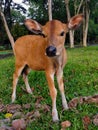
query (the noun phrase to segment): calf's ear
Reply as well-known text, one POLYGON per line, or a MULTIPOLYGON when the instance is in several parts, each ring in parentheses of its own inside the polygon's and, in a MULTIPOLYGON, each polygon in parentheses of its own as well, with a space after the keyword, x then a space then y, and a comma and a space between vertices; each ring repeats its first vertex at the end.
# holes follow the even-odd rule
POLYGON ((82 15, 84 14, 79 14, 71 18, 67 24, 69 30, 70 29, 75 29, 79 27, 83 21, 84 16, 82 15))
POLYGON ((26 19, 24 22, 24 23, 28 30, 36 34, 41 34, 42 32, 42 27, 37 21, 30 19, 26 19))

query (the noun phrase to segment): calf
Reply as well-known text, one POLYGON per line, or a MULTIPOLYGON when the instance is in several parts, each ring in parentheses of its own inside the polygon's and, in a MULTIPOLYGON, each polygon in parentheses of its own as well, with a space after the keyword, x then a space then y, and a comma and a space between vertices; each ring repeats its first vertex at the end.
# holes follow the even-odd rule
POLYGON ((63 69, 66 63, 67 58, 66 51, 64 46, 66 35, 67 32, 71 29, 73 29, 79 26, 81 23, 83 19, 83 16, 82 13, 71 18, 69 22, 66 24, 63 23, 57 20, 53 20, 48 22, 43 26, 34 20, 29 19, 25 20, 25 24, 27 28, 31 31, 36 34, 41 34, 39 35, 28 35, 20 37, 15 43, 14 47, 15 53, 15 71, 13 75, 13 86, 12 101, 13 103, 16 97, 16 87, 18 80, 18 79, 22 72, 23 77, 26 87, 28 93, 32 93, 32 92, 29 85, 27 76, 31 69, 41 71, 39 70, 45 71, 46 79, 47 79, 49 88, 50 94, 52 101, 52 117, 54 122, 59 120, 56 105, 56 101, 57 91, 54 84, 54 75, 56 75, 59 89, 61 94, 62 100, 62 104, 64 109, 68 109, 68 107, 64 92, 63 73, 63 69))

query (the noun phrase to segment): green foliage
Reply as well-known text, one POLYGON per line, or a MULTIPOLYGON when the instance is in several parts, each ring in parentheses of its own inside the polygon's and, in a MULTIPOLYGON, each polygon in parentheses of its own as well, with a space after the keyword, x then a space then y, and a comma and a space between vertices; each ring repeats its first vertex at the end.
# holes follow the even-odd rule
POLYGON ((11 11, 12 19, 13 24, 14 23, 18 23, 16 22, 21 23, 25 22, 24 21, 24 19, 26 19, 24 15, 19 12, 21 11, 17 11, 12 9, 11 11))
MULTIPOLYGON (((25 30, 22 26, 18 25, 13 25, 16 23, 23 23, 24 19, 28 16, 28 17, 36 20, 42 24, 43 26, 48 20, 48 5, 47 0, 23 0, 26 5, 29 4, 29 9, 27 12, 26 10, 22 5, 14 3, 12 0, 5 0, 7 1, 2 0, 0 3, 1 3, 0 7, 5 10, 5 14, 9 27, 12 32, 15 39, 16 39, 20 36, 27 34, 27 30, 25 30)), ((94 0, 90 0, 89 2, 88 0, 88 7, 90 10, 90 19, 89 26, 88 37, 88 41, 90 44, 94 43, 98 43, 98 7, 98 1, 94 0)), ((63 22, 67 22, 66 12, 65 1, 66 0, 59 1, 61 0, 53 0, 52 7, 53 19, 57 19, 63 22)), ((7 36, 2 22, 0 18, 0 44, 3 45, 8 44, 10 45, 9 41, 7 36)), ((69 0, 69 7, 71 15, 72 16, 76 14, 76 11, 79 5, 81 0, 69 0)), ((81 41, 82 41, 82 28, 80 28, 76 31, 75 32, 75 44, 81 41)), ((82 13, 84 4, 83 6, 82 4, 80 11, 80 13, 82 13)), ((68 38, 70 36, 68 34, 67 36, 68 38)), ((69 45, 69 38, 68 39, 67 38, 69 45)))
POLYGON ((21 24, 17 23, 14 25, 13 26, 11 30, 12 36, 13 34, 14 39, 16 39, 21 36, 28 34, 28 32, 24 25, 19 25, 21 24))
MULTIPOLYGON (((43 24, 47 21, 48 21, 48 4, 46 0, 41 1, 37 0, 30 0, 30 3, 29 14, 31 17, 31 18, 35 19, 43 24)), ((60 20, 64 22, 66 21, 66 13, 65 4, 64 0, 62 1, 57 0, 53 0, 52 7, 53 19, 56 19, 60 20)))
MULTIPOLYGON (((65 91, 68 102, 69 101, 73 98, 81 96, 87 96, 91 95, 98 94, 98 46, 92 46, 94 47, 81 48, 71 49, 67 49, 68 57, 68 61, 65 67, 64 72, 64 83, 66 86, 65 91)), ((57 103, 57 108, 59 113, 60 121, 59 123, 53 123, 52 120, 51 115, 51 111, 45 113, 45 111, 39 110, 41 115, 41 117, 32 121, 32 122, 27 125, 27 130, 33 130, 31 129, 38 130, 61 130, 61 125, 59 124, 63 121, 67 120, 71 121, 72 126, 67 129, 70 130, 83 130, 84 128, 82 121, 83 117, 88 115, 91 119, 93 115, 97 114, 98 110, 98 105, 94 104, 78 104, 77 108, 66 111, 63 111, 62 108, 61 100, 59 91, 58 90, 57 103)), ((43 72, 36 72, 34 71, 29 74, 29 78, 30 86, 34 88, 33 96, 28 94, 24 92, 21 88, 24 84, 22 79, 21 77, 17 86, 17 96, 16 103, 23 105, 24 104, 29 103, 32 105, 32 109, 30 111, 28 112, 33 111, 35 109, 34 106, 38 96, 42 96, 44 100, 41 101, 41 104, 47 104, 51 106, 51 99, 50 99, 48 87, 46 79, 43 72)), ((11 100, 11 96, 12 90, 11 85, 12 87, 12 75, 14 71, 14 58, 12 57, 13 58, 9 58, 2 60, 0 60, 0 101, 4 104, 10 104, 11 100)), ((92 122, 89 126, 89 130, 97 130, 98 126, 95 126, 92 122)), ((5 113, 0 113, 0 118, 2 119, 3 118, 5 113)), ((27 109, 26 111, 22 110, 24 113, 28 113, 27 109)), ((58 89, 57 85, 56 88, 58 89)))
POLYGON ((53 15, 53 19, 57 19, 63 22, 67 21, 66 18, 66 12, 65 1, 63 0, 61 2, 58 0, 53 0, 53 4, 52 9, 53 7, 52 11, 53 15))
POLYGON ((92 20, 90 20, 89 23, 89 27, 88 31, 89 41, 91 42, 92 40, 92 43, 98 43, 98 24, 94 24, 96 23, 92 20))
POLYGON ((29 16, 33 19, 37 20, 39 22, 45 23, 48 19, 48 15, 47 6, 47 2, 43 1, 31 0, 30 1, 30 5, 29 12, 29 16))

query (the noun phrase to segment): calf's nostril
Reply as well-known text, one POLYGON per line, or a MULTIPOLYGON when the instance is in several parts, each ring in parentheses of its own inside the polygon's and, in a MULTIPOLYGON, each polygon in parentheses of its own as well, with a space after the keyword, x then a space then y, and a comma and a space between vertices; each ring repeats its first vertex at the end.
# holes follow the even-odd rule
POLYGON ((46 52, 47 56, 52 57, 56 55, 56 47, 52 46, 50 46, 46 48, 46 52))

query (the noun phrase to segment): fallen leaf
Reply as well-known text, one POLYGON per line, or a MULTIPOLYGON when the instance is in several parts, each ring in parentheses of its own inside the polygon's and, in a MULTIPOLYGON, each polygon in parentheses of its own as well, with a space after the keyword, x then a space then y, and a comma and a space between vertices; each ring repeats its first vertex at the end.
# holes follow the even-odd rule
POLYGON ((0 127, 0 130, 16 130, 14 128, 5 126, 4 127, 0 127))
POLYGON ((98 114, 94 116, 93 117, 93 121, 94 125, 98 126, 98 114))
POLYGON ((73 98, 68 104, 68 105, 70 109, 73 108, 77 107, 78 104, 82 104, 83 102, 83 97, 78 97, 80 98, 77 97, 75 98, 73 98))
POLYGON ((31 121, 32 119, 32 121, 35 120, 35 119, 40 117, 40 114, 38 110, 34 111, 32 111, 27 113, 25 117, 27 123, 31 121))
POLYGON ((24 112, 15 112, 12 117, 12 119, 16 119, 23 118, 26 116, 22 113, 24 112))
POLYGON ((73 108, 77 107, 78 104, 89 103, 97 103, 98 105, 98 95, 93 95, 95 96, 91 96, 79 97, 73 98, 68 104, 68 105, 70 109, 73 108))
POLYGON ((26 115, 26 119, 28 120, 32 118, 33 118, 34 111, 30 111, 32 112, 28 112, 26 115))
POLYGON ((12 114, 10 113, 6 113, 5 116, 5 118, 11 118, 12 116, 12 114))
POLYGON ((15 119, 17 120, 13 120, 12 123, 12 127, 16 130, 26 130, 26 123, 24 119, 15 119))
POLYGON ((42 105, 40 103, 44 98, 42 96, 38 96, 36 101, 35 106, 36 109, 41 108, 42 108, 42 105))
POLYGON ((0 112, 4 112, 5 110, 5 106, 2 104, 0 104, 0 112))
POLYGON ((84 127, 85 130, 88 130, 88 126, 91 122, 91 120, 89 116, 84 116, 82 120, 84 127))
POLYGON ((3 127, 4 127, 11 122, 10 118, 6 118, 8 119, 0 119, 0 128, 3 127))
POLYGON ((39 118, 40 116, 40 114, 38 110, 34 112, 33 117, 35 118, 39 118))
POLYGON ((42 108, 45 113, 50 111, 50 106, 46 104, 41 106, 43 107, 42 108))
POLYGON ((31 105, 30 103, 26 104, 23 104, 23 108, 28 109, 32 106, 31 105))
POLYGON ((42 96, 38 96, 35 104, 39 104, 44 98, 42 96))
POLYGON ((39 103, 35 103, 35 108, 37 109, 42 108, 42 105, 39 103))
POLYGON ((61 124, 62 129, 60 130, 66 130, 66 128, 71 126, 71 122, 67 120, 65 122, 64 120, 61 124))
POLYGON ((1 123, 2 122, 7 124, 8 122, 9 124, 11 120, 8 118, 6 119, 0 119, 0 125, 1 123))
POLYGON ((89 103, 97 103, 98 105, 98 95, 93 95, 95 96, 90 96, 82 98, 84 99, 84 102, 89 103))
POLYGON ((7 105, 6 108, 7 112, 10 113, 14 113, 21 110, 21 105, 15 104, 9 104, 11 105, 7 105))

